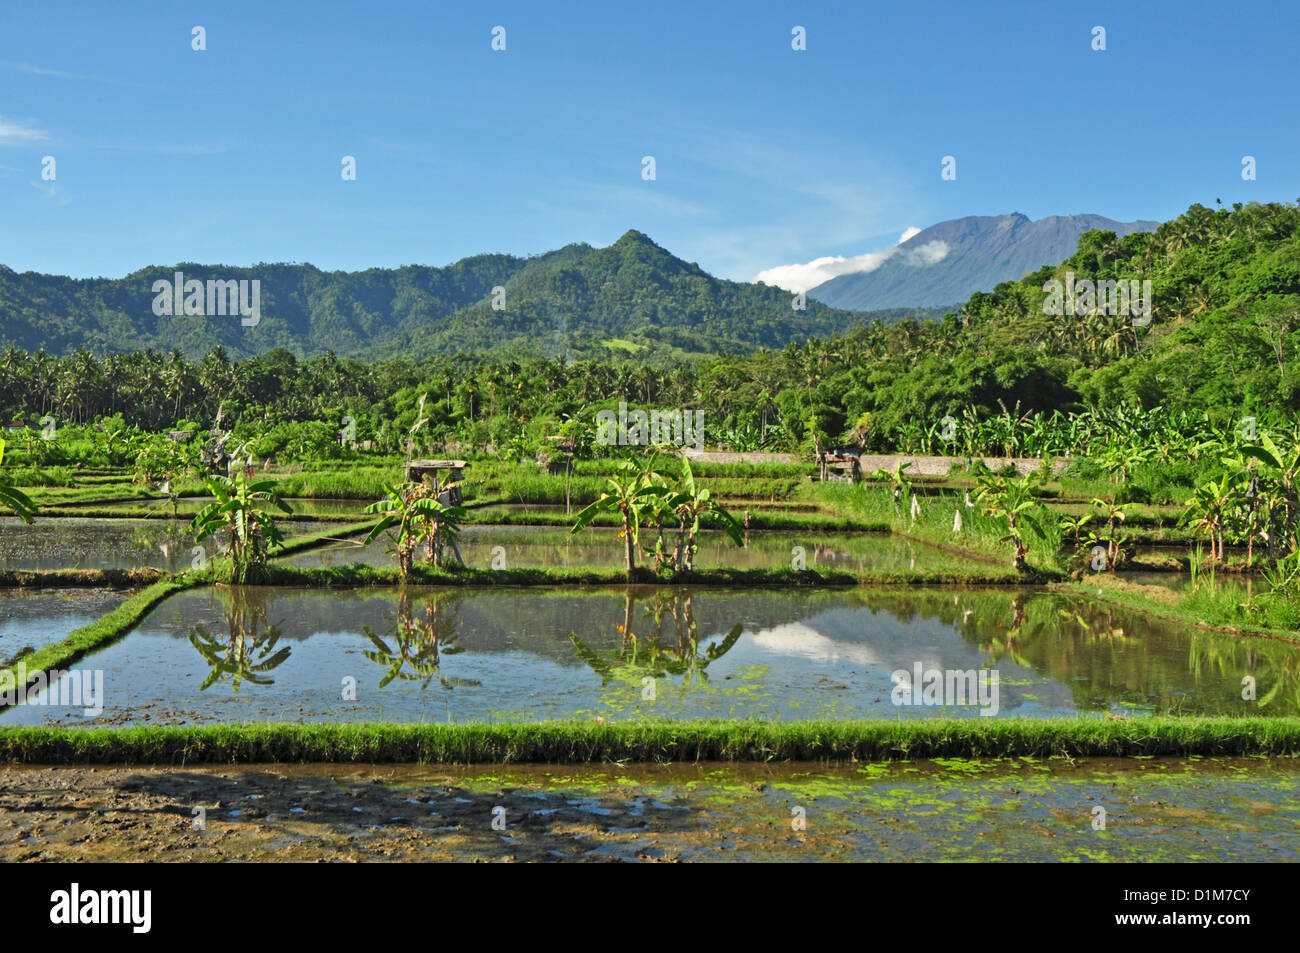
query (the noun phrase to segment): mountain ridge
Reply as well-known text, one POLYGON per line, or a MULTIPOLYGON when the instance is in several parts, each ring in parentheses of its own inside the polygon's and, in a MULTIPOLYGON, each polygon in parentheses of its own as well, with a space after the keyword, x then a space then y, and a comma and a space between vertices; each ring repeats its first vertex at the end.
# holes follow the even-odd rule
POLYGON ((887 260, 871 271, 839 275, 807 291, 809 297, 835 308, 850 310, 875 310, 900 307, 943 307, 966 301, 974 292, 987 292, 1003 281, 1015 280, 1044 266, 1058 264, 1074 253, 1081 235, 1090 230, 1114 231, 1119 238, 1136 231, 1154 231, 1161 223, 1150 221, 1119 222, 1097 214, 1058 215, 1032 220, 1019 211, 993 216, 967 216, 934 224, 899 244, 887 260))
POLYGON ((604 249, 577 242, 528 258, 499 254, 474 255, 442 267, 419 265, 328 273, 308 263, 273 263, 240 268, 184 262, 171 266, 147 266, 119 279, 52 276, 0 267, 0 343, 62 355, 83 348, 95 354, 121 353, 150 348, 196 357, 219 346, 233 359, 283 348, 301 357, 324 353, 371 358, 505 350, 521 356, 556 356, 595 352, 608 347, 654 348, 690 354, 748 351, 849 329, 865 317, 810 301, 804 311, 794 311, 790 294, 777 288, 719 278, 675 256, 636 229, 630 229, 604 249), (260 280, 260 319, 249 328, 232 316, 154 315, 154 281, 171 283, 178 270, 189 280, 260 280))

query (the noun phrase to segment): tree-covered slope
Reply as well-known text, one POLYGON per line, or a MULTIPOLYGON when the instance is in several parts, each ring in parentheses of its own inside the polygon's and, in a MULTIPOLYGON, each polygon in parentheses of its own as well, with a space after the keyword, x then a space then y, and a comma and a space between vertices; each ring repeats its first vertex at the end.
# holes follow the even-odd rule
POLYGON ((151 348, 198 358, 220 344, 231 358, 258 355, 280 346, 302 357, 328 352, 369 357, 416 357, 455 352, 496 350, 522 357, 609 353, 610 348, 645 357, 744 352, 847 329, 863 318, 808 300, 806 311, 793 310, 789 293, 765 286, 720 280, 668 253, 640 232, 630 231, 607 249, 575 244, 532 258, 482 254, 443 268, 416 266, 349 273, 323 272, 307 264, 272 264, 241 268, 183 263, 170 268, 152 267, 120 279, 75 279, 0 269, 0 344, 64 355, 82 348, 99 355, 151 348), (261 317, 255 326, 244 327, 237 316, 154 316, 152 284, 159 279, 170 281, 176 271, 196 280, 257 279, 261 281, 261 317), (493 287, 505 287, 504 308, 493 308, 493 287))

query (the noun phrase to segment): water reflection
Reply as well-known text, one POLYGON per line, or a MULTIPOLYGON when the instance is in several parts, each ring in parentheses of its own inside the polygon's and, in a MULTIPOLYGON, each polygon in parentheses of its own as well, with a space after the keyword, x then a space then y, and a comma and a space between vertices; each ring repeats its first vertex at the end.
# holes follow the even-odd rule
POLYGON ((744 632, 744 626, 737 623, 721 641, 708 641, 701 651, 698 622, 693 612, 693 598, 690 591, 655 592, 650 598, 639 622, 634 623, 635 596, 631 590, 624 596, 623 621, 612 623, 619 636, 618 649, 599 652, 592 648, 574 631, 568 635, 580 659, 601 677, 602 689, 617 681, 643 686, 645 678, 663 678, 669 675, 682 677, 682 687, 687 690, 697 681, 707 681, 707 667, 732 649, 744 632), (669 624, 667 633, 663 630, 666 620, 669 624))
POLYGON ((291 649, 287 646, 275 651, 282 634, 279 626, 268 622, 268 597, 264 591, 240 587, 222 591, 221 597, 227 632, 225 637, 211 633, 202 626, 196 626, 189 632, 189 642, 212 668, 200 686, 201 692, 219 681, 230 680, 233 692, 237 693, 244 682, 265 686, 274 684, 274 680, 264 674, 279 667, 289 658, 291 649))
MULTIPOLYGON (((1241 715, 1300 714, 1300 646, 1287 641, 1226 636, 1095 602, 1084 596, 1037 590, 892 588, 761 590, 634 586, 578 590, 555 587, 462 589, 410 588, 345 591, 216 588, 179 593, 156 608, 135 632, 95 653, 86 663, 105 671, 106 696, 120 721, 208 723, 243 720, 292 721, 492 721, 561 718, 879 718, 978 717, 974 707, 896 706, 891 696, 893 671, 997 669, 1002 687, 998 717, 1168 713, 1241 715), (357 685, 356 699, 340 698, 340 683, 357 685), (656 680, 657 698, 644 696, 645 678, 656 680), (211 690, 220 681, 233 690, 211 690)), ((26 706, 3 714, 8 723, 47 723, 60 717, 56 708, 26 706)))
POLYGON ((434 595, 423 600, 422 612, 413 609, 411 593, 404 589, 399 595, 395 622, 381 638, 368 626, 363 626, 363 632, 374 646, 374 650, 361 653, 364 657, 386 669, 378 687, 383 688, 395 679, 418 681, 423 690, 435 676, 442 687, 449 690, 455 687, 476 687, 482 685, 480 681, 443 676, 440 671, 441 658, 465 652, 457 643, 458 607, 465 594, 459 592, 434 595))

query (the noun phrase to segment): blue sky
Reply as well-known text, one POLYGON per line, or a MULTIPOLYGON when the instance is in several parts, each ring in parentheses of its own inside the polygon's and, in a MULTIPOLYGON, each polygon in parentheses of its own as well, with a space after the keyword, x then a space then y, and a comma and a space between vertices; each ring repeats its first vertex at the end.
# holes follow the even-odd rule
POLYGON ((327 270, 449 262, 479 252, 539 253, 577 240, 605 246, 631 227, 717 275, 748 281, 761 269, 831 255, 859 255, 891 244, 906 229, 965 215, 1019 211, 1031 216, 1091 212, 1122 220, 1172 218, 1194 201, 1295 201, 1300 194, 1300 124, 1295 113, 1300 5, 1291 2, 1238 4, 1194 2, 856 3, 242 3, 6 4, 0 15, 0 262, 20 271, 119 276, 150 264, 308 261, 327 270), (1258 180, 1241 180, 1241 156, 1256 156, 1258 180), (506 52, 491 51, 491 28, 506 27, 506 52), (794 25, 807 28, 807 51, 790 49, 794 25), (340 178, 342 156, 356 156, 357 180, 340 178), (939 178, 944 155, 957 158, 956 181, 939 178), (1094 25, 1106 27, 1106 52, 1090 49, 1094 25), (195 24, 206 28, 206 51, 190 49, 195 24), (40 178, 45 155, 56 157, 55 182, 40 178), (644 155, 656 157, 656 180, 641 179, 644 155))

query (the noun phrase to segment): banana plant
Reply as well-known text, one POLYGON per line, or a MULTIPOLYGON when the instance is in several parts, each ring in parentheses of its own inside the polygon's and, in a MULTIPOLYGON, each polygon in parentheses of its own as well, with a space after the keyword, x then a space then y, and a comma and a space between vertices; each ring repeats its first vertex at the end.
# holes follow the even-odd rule
POLYGON ((673 560, 675 571, 693 572, 693 561, 698 548, 696 541, 702 517, 707 515, 719 523, 728 537, 739 547, 744 547, 743 531, 737 521, 712 495, 709 489, 697 486, 694 478, 689 459, 682 457, 682 475, 675 492, 663 498, 663 504, 678 518, 678 535, 673 560))
POLYGON ((623 459, 617 465, 621 475, 607 479, 599 498, 578 513, 570 535, 576 534, 584 529, 602 512, 617 513, 621 524, 618 538, 624 541, 625 569, 630 579, 635 566, 635 550, 639 542, 640 529, 644 518, 652 506, 652 501, 671 495, 671 489, 660 482, 652 464, 639 468, 634 461, 623 459))
MULTIPOLYGON (((35 510, 35 505, 28 496, 4 479, 0 478, 0 505, 27 523, 32 523, 35 510)), ((0 464, 3 464, 5 449, 5 441, 0 438, 0 464)))
POLYGON ((1037 518, 1040 505, 1033 492, 1034 485, 1037 481, 1037 474, 1031 474, 1025 478, 1011 479, 1002 475, 993 475, 980 478, 975 498, 984 503, 983 514, 1006 520, 1009 532, 1000 542, 1010 542, 1013 550, 1012 565, 1019 572, 1027 572, 1029 568, 1026 560, 1029 550, 1021 532, 1022 525, 1027 525, 1041 536, 1047 536, 1037 518))
POLYGON ((913 465, 900 460, 892 470, 879 469, 873 474, 873 478, 889 480, 893 486, 893 499, 895 515, 900 515, 903 501, 911 495, 912 483, 904 476, 904 471, 913 465))
POLYGON ((242 472, 234 479, 217 475, 209 476, 205 483, 214 499, 196 515, 190 527, 198 543, 224 530, 229 534, 228 553, 232 561, 232 583, 243 584, 259 581, 265 577, 269 550, 283 540, 272 513, 273 509, 291 516, 292 510, 279 494, 276 480, 251 481, 242 472))
POLYGON ((382 535, 387 535, 392 543, 391 551, 396 555, 400 579, 406 580, 413 565, 415 547, 422 540, 426 543, 429 561, 440 566, 443 549, 448 544, 455 548, 460 522, 468 512, 462 507, 444 504, 437 499, 438 493, 423 483, 383 484, 384 497, 366 507, 365 513, 384 515, 364 540, 367 545, 382 535))

